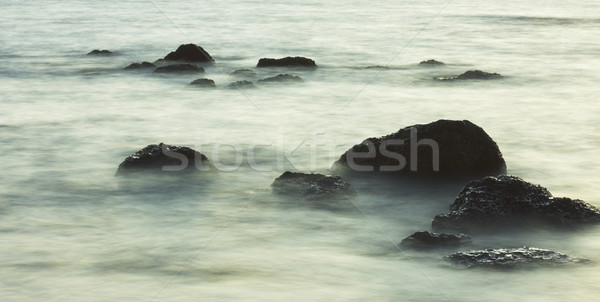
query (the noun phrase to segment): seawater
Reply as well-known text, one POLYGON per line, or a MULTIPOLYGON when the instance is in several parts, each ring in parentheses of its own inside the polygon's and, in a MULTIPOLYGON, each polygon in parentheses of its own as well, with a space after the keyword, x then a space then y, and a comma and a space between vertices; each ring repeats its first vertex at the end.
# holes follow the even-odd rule
MULTIPOLYGON (((600 207, 599 183, 600 109, 598 105, 600 5, 597 1, 432 1, 244 1, 1 1, 0 29, 0 234, 0 300, 5 301, 416 301, 562 301, 567 300, 592 301, 600 290, 597 265, 506 272, 456 269, 440 260, 448 251, 426 252, 399 251, 394 245, 412 232, 429 228, 432 217, 447 210, 463 183, 410 184, 352 180, 359 194, 351 200, 326 206, 271 194, 269 184, 285 170, 325 173, 344 150, 368 137, 385 135, 409 125, 444 119, 467 119, 482 127, 497 142, 508 165, 508 172, 548 188, 554 195, 582 199, 600 207), (127 182, 113 176, 123 158, 148 144, 160 142, 195 147, 221 166, 220 174, 192 179, 142 177, 127 182), (238 68, 253 68, 260 57, 299 56, 312 57, 320 67, 314 71, 257 70, 259 79, 288 71, 305 79, 303 84, 267 85, 241 91, 224 87, 237 79, 228 74, 238 68), (133 62, 154 61, 187 42, 203 46, 218 62, 202 75, 154 76, 146 72, 126 72, 121 69, 133 62), (435 82, 433 77, 456 75, 473 68, 505 75, 500 81, 435 82), (213 78, 219 87, 212 90, 191 88, 186 84, 199 77, 213 78), (85 56, 92 49, 108 49, 116 53, 107 57, 85 56), (448 64, 428 69, 417 62, 433 58, 448 64)), ((599 229, 594 227, 574 232, 536 231, 475 237, 471 248, 535 246, 600 261, 599 229)))

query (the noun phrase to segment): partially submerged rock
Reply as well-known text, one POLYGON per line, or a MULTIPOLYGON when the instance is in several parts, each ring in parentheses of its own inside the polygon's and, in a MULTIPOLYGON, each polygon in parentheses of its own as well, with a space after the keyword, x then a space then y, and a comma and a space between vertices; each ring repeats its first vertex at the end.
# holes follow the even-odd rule
POLYGON ((296 76, 288 74, 279 74, 279 75, 258 80, 258 82, 268 83, 287 82, 303 82, 303 79, 298 76, 296 76))
POLYGON ((432 222, 432 227, 437 230, 443 229, 462 230, 481 230, 504 229, 511 227, 546 225, 565 226, 600 222, 600 210, 584 201, 565 198, 554 198, 546 188, 526 182, 519 177, 511 176, 501 176, 497 177, 488 177, 468 183, 462 190, 451 206, 449 214, 437 215, 432 222))
POLYGON ((185 44, 179 46, 176 51, 170 53, 164 57, 164 60, 171 61, 199 62, 200 63, 214 63, 214 59, 201 47, 197 45, 193 44, 185 44))
POLYGON ((311 200, 330 198, 342 198, 348 195, 352 195, 355 193, 351 185, 342 180, 339 176, 328 176, 321 174, 310 174, 286 171, 274 181, 271 185, 275 193, 284 194, 299 195, 311 200))
POLYGON ((437 79, 440 80, 445 81, 452 80, 481 80, 498 79, 503 77, 500 74, 496 73, 492 73, 486 72, 479 70, 470 70, 460 75, 453 77, 441 77, 437 79))
POLYGON ((211 79, 204 78, 200 78, 191 82, 190 85, 197 87, 203 87, 212 88, 216 87, 216 86, 215 82, 211 79))
POLYGON ((444 63, 433 59, 429 59, 429 60, 422 61, 418 64, 423 65, 445 65, 444 63))
POLYGON ((405 173, 419 175, 488 175, 501 174, 505 172, 506 166, 499 148, 483 129, 469 121, 439 120, 432 123, 415 125, 404 128, 395 133, 377 138, 368 138, 360 144, 356 145, 342 155, 338 161, 334 163, 333 169, 354 172, 372 172, 405 173))
POLYGON ((317 66, 314 60, 304 57, 285 57, 277 59, 271 58, 261 58, 258 63, 256 67, 301 67, 316 68, 317 66))
POLYGON ((434 233, 426 231, 419 231, 421 232, 416 232, 409 236, 404 239, 400 242, 400 246, 404 248, 431 248, 446 247, 459 246, 459 245, 471 242, 471 237, 465 234, 459 234, 459 235, 440 233, 434 233))
POLYGON ((501 249, 492 249, 478 250, 463 252, 459 252, 445 257, 446 260, 454 264, 468 268, 482 267, 495 268, 510 268, 544 266, 552 266, 574 264, 583 264, 590 263, 590 260, 569 256, 558 252, 532 247, 521 247, 523 248, 501 249))
POLYGON ((128 70, 134 70, 143 69, 156 68, 156 65, 152 63, 148 62, 143 62, 139 63, 133 63, 123 69, 128 70))
POLYGON ((159 67, 154 70, 154 73, 201 73, 205 71, 204 68, 191 64, 175 64, 159 67))
POLYGON ((250 69, 238 69, 231 73, 232 76, 247 77, 254 77, 257 75, 255 71, 250 69))
POLYGON ((160 172, 176 172, 203 171, 210 170, 212 166, 206 156, 190 148, 186 147, 174 146, 161 143, 157 145, 153 144, 148 146, 127 157, 119 166, 117 172, 117 176, 131 172, 147 171, 160 172))
POLYGON ((237 81, 229 84, 228 87, 231 88, 254 88, 255 86, 255 84, 253 82, 245 80, 241 80, 243 81, 237 81))
POLYGON ((89 55, 102 55, 100 56, 112 55, 113 53, 111 51, 107 50, 100 50, 96 49, 86 54, 89 55))

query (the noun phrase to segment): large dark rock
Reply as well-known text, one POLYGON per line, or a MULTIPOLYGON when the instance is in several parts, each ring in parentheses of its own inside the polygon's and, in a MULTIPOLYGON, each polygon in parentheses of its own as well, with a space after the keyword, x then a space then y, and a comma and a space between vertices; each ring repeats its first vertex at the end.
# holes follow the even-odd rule
POLYGON ((433 59, 428 59, 430 60, 422 61, 418 64, 423 65, 445 65, 444 63, 433 59))
POLYGON ((155 68, 156 66, 155 64, 148 62, 143 62, 139 63, 133 63, 123 69, 128 70, 135 70, 142 69, 155 68))
POLYGON ((256 67, 301 67, 316 68, 317 66, 314 60, 304 57, 285 57, 277 59, 271 58, 261 58, 258 63, 256 67))
POLYGON ((483 129, 468 121, 440 120, 432 123, 415 125, 404 128, 395 133, 377 138, 369 138, 345 152, 333 166, 334 170, 361 172, 371 172, 406 173, 414 175, 474 175, 493 175, 505 173, 506 166, 499 148, 483 129))
POLYGON ((198 62, 205 63, 214 63, 214 59, 210 55, 210 54, 201 47, 197 45, 193 44, 187 44, 183 45, 180 45, 176 51, 169 53, 163 60, 174 61, 198 62))
POLYGON ((211 79, 203 78, 192 81, 190 84, 191 85, 195 87, 202 87, 211 88, 215 88, 216 86, 215 82, 211 79))
POLYGON ((495 268, 517 268, 521 267, 552 266, 571 264, 584 264, 592 262, 586 259, 569 256, 558 252, 538 248, 528 247, 504 249, 492 249, 478 250, 463 252, 459 252, 445 257, 446 260, 463 267, 468 268, 482 267, 495 268))
POLYGON ((103 56, 112 55, 113 53, 111 51, 107 50, 100 50, 96 49, 86 54, 89 55, 98 55, 103 56))
POLYGON ((439 233, 434 233, 426 231, 419 231, 421 232, 416 232, 402 240, 400 243, 400 247, 407 248, 429 248, 448 247, 459 246, 459 245, 471 242, 471 237, 467 235, 463 234, 455 235, 451 234, 439 233))
POLYGON ((171 65, 163 66, 159 67, 154 70, 154 73, 202 73, 205 71, 204 68, 191 64, 173 64, 171 65))
POLYGON ((482 231, 529 226, 535 227, 540 224, 562 226, 600 222, 600 211, 595 207, 580 200, 574 200, 567 198, 554 198, 546 188, 523 181, 520 177, 510 176, 500 176, 498 177, 488 177, 468 183, 462 190, 451 206, 448 214, 436 216, 432 222, 432 227, 438 230, 442 229, 482 231))
POLYGON ((271 185, 275 193, 284 194, 299 195, 311 200, 330 198, 341 198, 355 193, 351 185, 342 180, 339 176, 328 176, 321 174, 309 174, 286 171, 274 181, 271 185))
POLYGON ((164 172, 203 171, 210 170, 212 166, 206 156, 190 148, 169 145, 161 143, 157 145, 153 144, 146 147, 127 157, 119 166, 117 171, 117 175, 124 174, 130 172, 145 171, 164 172))
POLYGON ((279 75, 262 79, 258 80, 258 82, 267 83, 292 82, 303 82, 303 79, 298 76, 296 76, 288 74, 279 74, 279 75))

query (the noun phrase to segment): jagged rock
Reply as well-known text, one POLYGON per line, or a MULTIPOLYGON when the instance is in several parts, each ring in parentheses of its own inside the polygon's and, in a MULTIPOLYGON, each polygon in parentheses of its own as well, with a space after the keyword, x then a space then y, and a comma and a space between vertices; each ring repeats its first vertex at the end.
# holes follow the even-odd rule
POLYGON ((164 172, 201 171, 211 170, 212 166, 206 156, 190 148, 169 145, 161 143, 157 145, 153 144, 146 147, 127 157, 119 166, 117 171, 117 175, 121 175, 129 172, 144 171, 164 172))
POLYGON ((268 58, 261 58, 258 63, 256 67, 301 67, 316 68, 317 66, 314 60, 304 57, 285 57, 280 59, 268 58))
POLYGON ((540 266, 551 266, 573 264, 586 264, 591 262, 590 260, 569 256, 558 252, 532 247, 521 247, 523 248, 501 249, 492 249, 478 250, 463 252, 459 252, 445 257, 446 260, 466 268, 484 267, 495 268, 510 268, 540 266))
POLYGON ((445 65, 444 63, 433 59, 428 59, 430 60, 422 61, 418 64, 423 65, 445 65))
POLYGON ((231 75, 235 76, 246 77, 254 77, 257 75, 255 71, 250 69, 238 69, 231 73, 231 75))
POLYGON ((170 65, 159 67, 154 70, 154 73, 202 73, 205 71, 204 68, 191 64, 173 64, 171 65, 170 65))
POLYGON ((142 69, 155 68, 156 66, 155 64, 148 62, 143 62, 139 63, 133 63, 123 69, 128 70, 133 70, 142 69))
POLYGON ((201 62, 206 63, 214 63, 214 59, 201 47, 197 45, 193 44, 187 44, 183 45, 180 45, 175 52, 170 53, 164 57, 164 60, 171 61, 201 62))
POLYGON ((419 231, 421 232, 416 232, 409 236, 404 239, 400 242, 400 246, 404 248, 431 248, 442 247, 459 246, 459 245, 471 242, 471 237, 465 234, 461 234, 457 235, 441 233, 434 233, 426 231, 419 231))
POLYGON ((348 195, 352 195, 355 193, 351 185, 342 180, 339 176, 328 176, 321 174, 309 174, 286 171, 274 181, 271 185, 275 193, 284 194, 300 195, 310 200, 329 198, 342 198, 348 195))
POLYGON ((260 82, 266 83, 281 82, 302 82, 303 80, 299 76, 295 76, 287 74, 279 74, 279 75, 259 80, 257 81, 260 82))
POLYGON ((250 88, 254 88, 255 86, 255 84, 253 82, 245 80, 241 80, 243 81, 237 81, 229 84, 228 87, 231 88, 245 88, 243 89, 250 88))
POLYGON ((110 51, 108 50, 100 50, 96 49, 86 54, 89 55, 101 55, 103 56, 110 55, 114 54, 110 51))
POLYGON ((546 225, 563 226, 600 222, 600 210, 593 206, 580 200, 574 200, 567 198, 554 198, 546 188, 523 181, 520 177, 510 176, 501 176, 497 177, 488 177, 468 183, 462 190, 451 206, 449 214, 437 215, 432 222, 432 227, 437 230, 443 229, 462 230, 487 230, 512 228, 524 226, 536 226, 541 223, 546 225))
POLYGON ((207 87, 212 88, 216 87, 216 85, 214 81, 210 79, 205 78, 201 78, 193 81, 189 84, 198 87, 207 87))
POLYGON ((358 172, 371 172, 406 173, 414 175, 463 175, 472 176, 501 174, 505 172, 506 166, 499 148, 483 129, 469 121, 438 120, 432 123, 415 125, 404 128, 395 133, 377 138, 369 138, 344 153, 332 168, 339 171, 358 172))

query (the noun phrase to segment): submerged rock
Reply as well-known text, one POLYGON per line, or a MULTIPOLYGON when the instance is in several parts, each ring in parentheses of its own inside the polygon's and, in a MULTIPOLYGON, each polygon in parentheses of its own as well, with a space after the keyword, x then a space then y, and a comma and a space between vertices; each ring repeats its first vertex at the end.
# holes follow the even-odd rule
POLYGON ((298 76, 294 76, 289 74, 279 74, 279 75, 259 80, 257 81, 260 82, 266 83, 281 82, 303 82, 303 79, 298 76))
POLYGON ((185 44, 179 46, 176 51, 170 53, 164 57, 164 60, 171 61, 201 62, 204 63, 214 63, 214 59, 201 47, 197 45, 193 44, 185 44))
POLYGON ((255 86, 255 84, 253 82, 245 80, 241 80, 243 81, 237 81, 229 84, 228 87, 233 88, 254 88, 255 86))
POLYGON ((250 69, 238 69, 231 73, 231 75, 235 76, 244 77, 254 77, 257 75, 255 71, 250 69))
POLYGON ((551 266, 571 264, 584 264, 592 262, 586 259, 569 256, 558 252, 532 247, 521 247, 523 248, 503 249, 492 249, 478 250, 463 252, 459 252, 445 257, 446 260, 466 268, 484 267, 495 268, 510 268, 540 266, 551 266))
POLYGON ((468 183, 462 190, 451 206, 449 214, 437 215, 432 222, 433 229, 474 230, 504 229, 508 227, 535 226, 541 223, 549 225, 562 226, 600 222, 600 211, 595 207, 580 200, 575 200, 567 198, 554 198, 546 188, 523 181, 521 178, 513 176, 501 176, 497 177, 488 177, 468 183))
POLYGON ((416 232, 402 240, 399 245, 402 247, 415 248, 431 248, 444 247, 459 246, 459 245, 471 242, 471 237, 465 234, 461 234, 457 235, 441 233, 434 233, 426 231, 419 231, 421 232, 416 232))
POLYGON ((155 64, 148 62, 143 62, 139 63, 133 63, 123 69, 128 70, 133 70, 142 69, 155 68, 156 66, 155 64))
POLYGON ((256 67, 301 67, 316 68, 317 66, 314 60, 304 57, 285 57, 280 59, 268 58, 261 58, 258 63, 256 67))
POLYGON ((484 72, 480 70, 470 70, 458 76, 448 78, 444 77, 436 78, 439 80, 445 81, 452 80, 470 80, 472 79, 477 80, 481 80, 498 79, 503 77, 499 73, 494 73, 484 72))
POLYGON ((418 64, 423 65, 445 65, 445 63, 432 59, 428 59, 430 60, 422 61, 418 64))
POLYGON ((154 70, 154 73, 202 73, 205 71, 204 68, 191 64, 173 64, 171 65, 170 65, 159 67, 154 70))
POLYGON ((334 163, 333 169, 354 172, 371 172, 406 173, 416 175, 489 175, 501 174, 505 172, 506 166, 499 148, 483 129, 469 121, 438 120, 432 123, 415 125, 404 128, 395 133, 377 138, 368 138, 360 144, 356 145, 343 154, 338 161, 334 163))
POLYGON ((107 50, 100 50, 96 49, 86 54, 89 55, 104 55, 102 56, 108 55, 112 55, 113 53, 111 51, 107 50))
POLYGON ((169 145, 161 143, 157 145, 153 144, 148 146, 127 157, 119 166, 117 171, 117 175, 124 174, 130 172, 143 171, 166 172, 201 171, 210 170, 212 166, 206 156, 190 148, 169 145))
POLYGON ((342 180, 339 176, 328 176, 321 174, 309 174, 286 171, 274 181, 271 185, 275 193, 284 194, 300 195, 310 200, 329 198, 342 198, 347 195, 352 195, 355 193, 351 185, 342 180))
POLYGON ((216 87, 216 86, 215 82, 211 79, 204 78, 200 78, 191 82, 190 85, 192 85, 196 87, 203 87, 212 88, 216 87))

